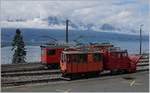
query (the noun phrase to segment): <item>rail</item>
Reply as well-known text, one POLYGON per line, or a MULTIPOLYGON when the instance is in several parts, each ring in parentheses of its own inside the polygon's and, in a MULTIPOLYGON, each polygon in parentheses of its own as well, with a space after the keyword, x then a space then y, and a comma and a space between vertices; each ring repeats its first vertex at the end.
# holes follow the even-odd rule
MULTIPOLYGON (((27 84, 44 83, 64 81, 61 77, 61 73, 59 69, 53 70, 45 69, 43 65, 38 63, 33 63, 29 64, 30 63, 26 64, 21 64, 15 65, 17 64, 9 65, 2 65, 1 82, 2 87, 15 86, 25 85, 27 84), (15 67, 18 66, 20 67, 15 67)), ((149 71, 149 57, 148 55, 144 55, 140 60, 140 61, 137 65, 137 72, 148 71, 149 71)), ((110 76, 110 74, 106 72, 105 72, 100 75, 102 76, 110 76)))

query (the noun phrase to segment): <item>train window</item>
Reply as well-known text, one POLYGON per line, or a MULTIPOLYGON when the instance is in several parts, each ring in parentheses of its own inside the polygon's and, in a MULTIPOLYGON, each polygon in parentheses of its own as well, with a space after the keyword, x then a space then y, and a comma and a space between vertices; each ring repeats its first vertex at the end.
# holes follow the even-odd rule
POLYGON ((87 55, 85 54, 81 54, 77 57, 79 57, 78 60, 79 58, 79 62, 87 62, 87 55))
POLYGON ((61 54, 61 59, 63 63, 65 61, 64 56, 64 54, 61 54))
POLYGON ((56 50, 48 50, 47 54, 50 55, 55 55, 56 50))
POLYGON ((72 62, 76 62, 77 63, 79 61, 78 56, 79 55, 75 54, 74 53, 72 62))
POLYGON ((120 54, 121 58, 128 56, 125 54, 127 53, 122 53, 120 54))
POLYGON ((61 61, 63 62, 64 61, 63 54, 61 54, 61 61))
POLYGON ((77 55, 75 54, 70 54, 72 55, 68 55, 68 59, 69 58, 67 62, 74 63, 72 62, 77 62, 77 55))
POLYGON ((94 53, 93 55, 94 61, 101 61, 102 59, 102 55, 98 53, 94 53))
POLYGON ((121 53, 118 53, 118 58, 121 58, 121 53))
POLYGON ((41 55, 44 55, 44 49, 41 49, 41 55))
POLYGON ((126 57, 127 55, 127 53, 124 53, 123 56, 126 57))
POLYGON ((124 53, 123 53, 119 55, 121 56, 119 57, 123 58, 124 57, 124 53))
POLYGON ((62 61, 64 62, 68 62, 68 55, 64 54, 62 54, 62 61))
POLYGON ((69 63, 71 62, 72 58, 73 57, 69 54, 67 54, 65 58, 66 58, 66 62, 69 63))
POLYGON ((66 54, 65 56, 65 60, 66 62, 70 62, 70 55, 66 54))

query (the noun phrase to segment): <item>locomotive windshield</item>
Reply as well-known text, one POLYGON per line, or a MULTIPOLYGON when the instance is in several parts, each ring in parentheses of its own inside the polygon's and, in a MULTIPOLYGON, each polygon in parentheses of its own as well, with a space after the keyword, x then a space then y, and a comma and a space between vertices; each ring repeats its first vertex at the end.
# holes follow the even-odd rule
POLYGON ((87 62, 87 54, 71 54, 65 55, 67 54, 62 54, 61 57, 62 61, 66 60, 68 63, 80 63, 87 62), (66 56, 66 57, 65 58, 65 56, 66 56))
POLYGON ((99 53, 94 53, 93 55, 94 61, 101 61, 102 59, 102 55, 99 53))
POLYGON ((44 55, 45 52, 44 49, 41 49, 41 55, 44 55))
POLYGON ((47 54, 51 56, 51 55, 55 55, 56 50, 49 50, 48 49, 47 54))
POLYGON ((70 55, 69 56, 69 62, 76 62, 74 63, 82 62, 86 62, 87 60, 86 54, 72 54, 70 55))
POLYGON ((85 54, 80 54, 78 60, 79 58, 79 62, 86 62, 87 60, 87 55, 85 54))
POLYGON ((63 62, 67 61, 66 60, 66 55, 62 53, 61 56, 62 63, 63 62))

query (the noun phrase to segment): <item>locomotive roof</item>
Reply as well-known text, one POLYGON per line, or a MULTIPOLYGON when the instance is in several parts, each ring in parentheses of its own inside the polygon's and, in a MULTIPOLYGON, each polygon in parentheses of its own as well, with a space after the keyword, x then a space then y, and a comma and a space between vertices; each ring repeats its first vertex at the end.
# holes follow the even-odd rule
POLYGON ((64 54, 80 54, 93 53, 102 53, 99 51, 63 51, 64 54))
POLYGON ((70 46, 68 45, 43 45, 39 47, 50 48, 68 48, 70 46))
POLYGON ((126 50, 112 50, 109 52, 118 53, 124 53, 128 51, 126 50))
POLYGON ((98 46, 103 47, 107 47, 105 46, 112 47, 114 46, 111 44, 96 44, 93 46, 97 46, 98 48, 98 46))

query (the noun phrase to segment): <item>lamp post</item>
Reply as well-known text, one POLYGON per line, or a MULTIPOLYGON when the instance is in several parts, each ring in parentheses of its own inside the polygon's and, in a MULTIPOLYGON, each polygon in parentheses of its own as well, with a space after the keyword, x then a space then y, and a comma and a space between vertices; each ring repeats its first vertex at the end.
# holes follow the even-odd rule
POLYGON ((140 56, 142 53, 142 28, 143 24, 141 24, 140 27, 140 56))
POLYGON ((68 43, 68 26, 69 20, 67 18, 66 23, 66 43, 68 43))

